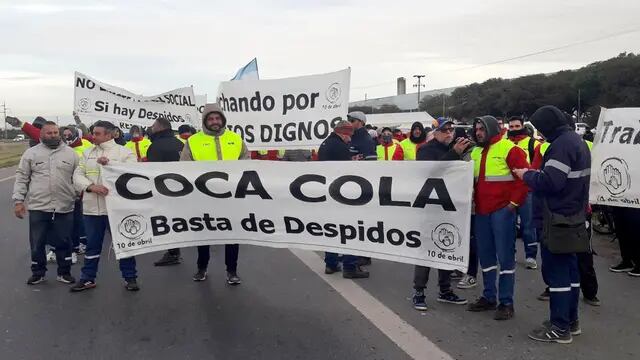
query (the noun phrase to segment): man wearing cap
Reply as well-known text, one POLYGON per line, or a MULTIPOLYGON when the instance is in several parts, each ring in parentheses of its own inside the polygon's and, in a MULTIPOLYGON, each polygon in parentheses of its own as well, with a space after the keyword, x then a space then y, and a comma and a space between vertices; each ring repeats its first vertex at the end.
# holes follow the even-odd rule
POLYGON ((354 131, 351 140, 352 154, 357 155, 360 160, 377 160, 376 146, 375 142, 365 127, 366 123, 366 115, 360 111, 352 111, 346 117, 353 127, 354 131))
MULTIPOLYGON (((460 138, 453 144, 453 138, 454 130, 451 121, 444 118, 440 118, 437 123, 433 132, 434 138, 419 148, 416 160, 421 161, 462 161, 462 156, 467 148, 471 146, 471 142, 465 138, 460 138)), ((413 305, 416 310, 425 311, 427 308, 424 291, 428 281, 430 271, 430 267, 419 266, 415 266, 414 271, 414 286, 413 305)), ((461 298, 452 291, 451 286, 451 271, 445 270, 438 270, 438 284, 440 289, 437 301, 444 303, 463 305, 467 303, 466 299, 461 298)))
POLYGON ((473 312, 495 310, 494 320, 506 320, 512 318, 514 314, 513 297, 515 278, 516 210, 525 200, 528 190, 525 184, 513 175, 514 169, 529 168, 525 152, 503 136, 496 118, 492 116, 484 116, 473 119, 474 139, 478 147, 473 149, 471 156, 474 162, 475 194, 475 234, 479 259, 482 268, 484 289, 483 294, 476 302, 469 305, 468 310, 473 312), (498 295, 496 293, 496 281, 499 275, 498 295))
MULTIPOLYGON (((203 112, 202 123, 202 130, 188 138, 180 156, 180 161, 222 161, 244 160, 250 158, 249 152, 245 143, 240 135, 226 128, 227 119, 218 104, 206 104, 203 112)), ((238 285, 242 282, 237 273, 237 267, 239 248, 239 244, 227 244, 225 248, 225 262, 227 270, 227 284, 232 285, 238 285)), ((194 281, 206 281, 208 264, 210 259, 210 246, 197 246, 198 251, 197 270, 193 277, 194 281)))
MULTIPOLYGON (((324 140, 319 149, 318 156, 318 161, 347 161, 359 159, 359 155, 355 155, 351 152, 349 144, 352 140, 352 136, 354 132, 352 122, 342 121, 334 126, 334 131, 324 140)), ((352 279, 357 278, 369 278, 369 272, 361 269, 358 263, 358 256, 346 255, 342 255, 343 271, 343 277, 352 279)), ((327 252, 325 254, 325 274, 332 274, 341 270, 339 264, 338 254, 327 252)))
POLYGON ((404 155, 403 150, 399 143, 394 140, 392 131, 388 126, 382 129, 380 137, 380 145, 377 146, 377 160, 404 160, 404 155))

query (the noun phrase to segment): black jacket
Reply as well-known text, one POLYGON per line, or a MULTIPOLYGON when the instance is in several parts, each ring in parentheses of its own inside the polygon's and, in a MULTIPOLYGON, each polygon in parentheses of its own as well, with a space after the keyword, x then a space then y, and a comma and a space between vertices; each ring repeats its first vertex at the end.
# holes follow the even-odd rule
POLYGON ((416 160, 429 161, 445 161, 462 160, 459 154, 455 152, 452 148, 437 141, 436 139, 432 139, 432 140, 425 144, 419 147, 416 156, 416 160))
POLYGON ((148 149, 147 154, 147 160, 150 162, 162 162, 179 161, 181 152, 183 147, 183 143, 175 137, 170 129, 156 133, 153 137, 152 143, 148 149))
POLYGON ((353 155, 350 150, 350 146, 342 140, 339 136, 332 132, 324 141, 321 145, 318 152, 318 161, 348 161, 352 160, 353 155))
POLYGON ((352 151, 352 155, 362 154, 363 160, 377 160, 376 143, 371 137, 366 128, 362 127, 354 131, 351 141, 352 151))

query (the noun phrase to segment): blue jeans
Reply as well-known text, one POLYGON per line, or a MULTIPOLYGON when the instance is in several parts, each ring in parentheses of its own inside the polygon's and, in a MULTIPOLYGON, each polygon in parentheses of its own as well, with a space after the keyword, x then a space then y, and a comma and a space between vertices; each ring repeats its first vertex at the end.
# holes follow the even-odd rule
POLYGON ((517 213, 520 218, 520 227, 522 231, 522 237, 524 245, 524 249, 526 258, 531 258, 536 259, 537 257, 538 243, 536 230, 533 224, 533 204, 532 193, 529 193, 525 201, 521 206, 517 208, 517 213))
MULTIPOLYGON (((342 257, 343 269, 346 271, 355 271, 358 260, 358 256, 348 255, 343 255, 342 257)), ((339 256, 337 253, 325 252, 325 265, 334 269, 338 266, 339 262, 339 256)))
POLYGON ((541 246, 542 271, 545 281, 549 287, 550 297, 550 322, 562 330, 569 330, 570 324, 578 320, 578 307, 580 288, 580 279, 577 256, 576 254, 552 254, 545 246, 541 246))
POLYGON ((496 302, 496 280, 498 276, 498 263, 499 265, 499 302, 504 305, 512 305, 515 279, 515 251, 516 229, 516 216, 515 212, 506 207, 487 215, 475 215, 475 233, 478 255, 483 274, 483 282, 484 288, 483 297, 492 302, 496 302))
MULTIPOLYGON (((85 281, 89 280, 94 282, 97 275, 98 266, 104 237, 105 233, 109 226, 108 216, 102 216, 84 215, 84 223, 87 234, 87 247, 84 259, 84 264, 82 268, 80 280, 85 281)), ((124 279, 134 279, 137 277, 136 266, 136 262, 134 257, 120 259, 119 264, 120 270, 124 279)))

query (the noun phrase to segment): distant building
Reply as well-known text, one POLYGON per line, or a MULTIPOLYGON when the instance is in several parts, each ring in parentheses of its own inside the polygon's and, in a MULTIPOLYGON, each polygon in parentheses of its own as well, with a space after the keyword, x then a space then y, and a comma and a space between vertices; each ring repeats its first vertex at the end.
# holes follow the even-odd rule
MULTIPOLYGON (((349 106, 352 107, 358 106, 359 107, 369 107, 378 108, 384 105, 395 105, 402 111, 414 111, 418 109, 418 93, 408 93, 410 94, 403 93, 406 89, 406 82, 404 78, 398 78, 397 88, 399 95, 385 97, 362 100, 350 102, 349 106)), ((452 88, 439 89, 419 92, 422 99, 426 96, 449 95, 458 87, 450 87, 452 88)))

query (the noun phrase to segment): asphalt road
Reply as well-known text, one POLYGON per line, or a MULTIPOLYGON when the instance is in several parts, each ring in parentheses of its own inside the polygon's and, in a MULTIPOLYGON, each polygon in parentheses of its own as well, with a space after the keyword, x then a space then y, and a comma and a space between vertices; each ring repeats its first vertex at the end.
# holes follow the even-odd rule
MULTIPOLYGON (((239 272, 243 279, 243 285, 229 288, 224 281, 223 248, 214 247, 208 281, 201 283, 192 282, 191 276, 195 268, 196 249, 183 250, 184 263, 173 267, 155 268, 152 263, 161 254, 152 254, 138 257, 140 292, 132 293, 124 291, 114 256, 103 256, 95 290, 71 295, 68 286, 55 282, 55 265, 49 267, 48 282, 37 286, 26 286, 29 275, 28 221, 14 218, 10 199, 13 183, 13 168, 0 170, 0 265, 0 332, 0 359, 412 359, 452 358, 457 359, 605 359, 628 360, 640 358, 640 314, 634 306, 640 297, 640 279, 608 272, 607 266, 616 260, 616 246, 606 238, 596 238, 596 269, 599 276, 603 306, 597 308, 581 303, 580 313, 583 332, 571 345, 541 344, 527 340, 527 332, 546 318, 549 304, 534 299, 543 289, 540 271, 525 270, 520 257, 516 278, 516 317, 509 322, 495 322, 489 313, 470 313, 460 306, 439 304, 435 301, 437 280, 434 272, 428 291, 429 312, 421 313, 411 308, 412 266, 373 259, 370 279, 352 281, 315 273, 307 264, 323 270, 322 259, 306 256, 306 260, 289 251, 241 245, 239 272), (437 350, 415 354, 425 343, 437 350)), ((474 289, 457 291, 472 301, 481 293, 480 286, 474 289)), ((79 265, 74 265, 72 273, 79 276, 79 265)), ((105 242, 104 254, 109 253, 109 242, 105 242)))

